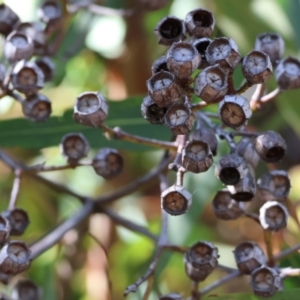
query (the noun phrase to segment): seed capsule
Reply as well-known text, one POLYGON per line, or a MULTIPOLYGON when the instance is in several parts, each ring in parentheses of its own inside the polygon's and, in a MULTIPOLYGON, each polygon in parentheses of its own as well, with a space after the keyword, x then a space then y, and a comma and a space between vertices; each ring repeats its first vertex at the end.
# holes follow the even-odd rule
POLYGON ((39 19, 45 23, 53 25, 51 24, 53 24, 59 21, 62 17, 62 10, 60 5, 58 1, 52 0, 47 0, 39 7, 38 11, 38 15, 39 19))
POLYGON ((43 56, 44 57, 40 57, 35 60, 35 64, 41 69, 44 75, 44 81, 46 82, 51 81, 54 76, 55 66, 53 62, 49 57, 43 56))
POLYGON ((192 194, 182 186, 177 185, 173 185, 164 191, 161 195, 161 206, 168 214, 176 216, 176 215, 180 215, 186 213, 191 205, 192 201, 192 194))
POLYGON ((4 211, 1 215, 8 220, 10 225, 10 235, 21 236, 25 231, 30 223, 28 215, 26 211, 20 208, 13 208, 15 209, 4 211))
POLYGON ((209 66, 209 64, 207 61, 205 53, 208 46, 211 42, 211 39, 207 38, 201 38, 193 41, 193 44, 196 48, 198 52, 201 57, 201 60, 199 65, 198 68, 203 69, 209 66))
POLYGON ((260 158, 256 150, 255 151, 255 147, 254 143, 251 138, 245 137, 243 137, 236 147, 236 151, 239 156, 241 156, 254 168, 256 167, 258 163, 260 158))
POLYGON ((279 63, 275 71, 275 78, 277 82, 277 83, 282 90, 294 89, 298 89, 300 86, 300 61, 297 59, 292 57, 289 57, 282 59, 279 63))
POLYGON ((152 75, 153 75, 163 70, 164 71, 169 71, 168 66, 167 68, 167 63, 166 56, 164 55, 160 57, 153 62, 151 70, 152 70, 152 75))
POLYGON ((8 6, 5 4, 0 4, 0 33, 6 36, 10 33, 17 24, 19 22, 19 18, 17 14, 8 6))
POLYGON ((30 280, 19 280, 17 284, 14 287, 12 291, 12 300, 40 300, 42 296, 42 293, 40 288, 30 280))
POLYGON ((143 100, 141 107, 141 112, 143 117, 152 124, 162 124, 165 122, 164 119, 167 108, 162 107, 158 107, 152 98, 148 95, 143 100))
POLYGON ((263 251, 256 243, 252 242, 242 242, 236 247, 234 251, 233 251, 238 268, 242 274, 250 274, 256 269, 262 265, 266 264, 266 257, 263 251))
POLYGON ((10 225, 9 220, 2 215, 0 215, 0 247, 4 246, 3 245, 7 240, 9 236, 10 230, 10 225))

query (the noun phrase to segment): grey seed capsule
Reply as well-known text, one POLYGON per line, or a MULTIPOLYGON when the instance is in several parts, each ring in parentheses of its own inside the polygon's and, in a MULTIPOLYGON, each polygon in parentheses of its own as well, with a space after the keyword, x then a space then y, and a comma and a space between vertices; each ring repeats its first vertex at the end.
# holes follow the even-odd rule
POLYGON ((23 234, 27 228, 30 222, 28 215, 26 211, 20 208, 13 208, 15 209, 4 211, 1 215, 8 220, 10 225, 10 234, 12 235, 19 236, 23 235, 23 234))
POLYGON ((160 57, 153 62, 151 70, 152 71, 152 75, 153 75, 161 71, 161 70, 165 71, 169 71, 167 65, 167 63, 166 56, 164 55, 160 57))
POLYGON ((162 124, 165 122, 164 119, 167 108, 163 107, 158 107, 157 105, 152 98, 148 95, 143 100, 141 107, 141 112, 143 117, 152 124, 162 124))
POLYGON ((279 63, 275 71, 275 78, 277 82, 277 83, 282 90, 294 89, 298 89, 300 86, 300 61, 297 59, 292 57, 289 57, 282 59, 279 63))
POLYGON ((44 81, 47 82, 52 80, 54 76, 55 68, 55 66, 53 62, 50 57, 42 56, 44 57, 37 57, 39 58, 35 59, 35 63, 42 71, 44 75, 44 81))
POLYGON ((198 68, 203 69, 209 66, 209 64, 207 61, 205 53, 208 46, 211 42, 211 39, 207 38, 201 38, 193 41, 193 44, 196 48, 198 52, 201 57, 201 60, 199 65, 198 68))
POLYGON ((18 16, 10 7, 3 3, 4 4, 0 4, 0 33, 6 36, 9 34, 18 23, 19 22, 19 18, 18 16))
POLYGON ((0 247, 2 247, 5 242, 6 242, 9 237, 10 231, 10 224, 9 220, 2 215, 0 215, 0 247))
POLYGON ((19 280, 12 290, 12 300, 41 300, 42 294, 42 292, 40 288, 34 283, 30 280, 19 280))
POLYGON ((50 24, 48 23, 53 24, 59 21, 62 17, 62 10, 59 2, 54 0, 47 0, 43 2, 43 3, 39 8, 37 13, 40 20, 44 22, 50 24))
POLYGON ((243 137, 239 143, 237 144, 236 151, 239 156, 241 156, 254 168, 256 167, 258 163, 260 158, 257 152, 256 152, 254 143, 252 139, 247 137, 243 137))

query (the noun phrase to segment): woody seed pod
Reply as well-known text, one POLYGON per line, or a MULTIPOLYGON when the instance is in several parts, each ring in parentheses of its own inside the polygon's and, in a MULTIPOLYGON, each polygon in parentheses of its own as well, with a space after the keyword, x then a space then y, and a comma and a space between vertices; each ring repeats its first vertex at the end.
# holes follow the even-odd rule
POLYGON ((298 89, 300 86, 300 61, 297 59, 292 57, 288 57, 283 59, 279 62, 279 63, 275 71, 275 78, 279 87, 283 90, 294 89, 298 89))
POLYGON ((39 287, 30 280, 19 280, 17 284, 14 287, 12 291, 12 300, 40 300, 42 295, 41 290, 39 287))
POLYGON ((0 248, 6 242, 9 236, 10 230, 10 224, 7 218, 6 218, 2 215, 0 215, 0 248))
POLYGON ((12 31, 15 26, 19 21, 19 17, 18 16, 10 7, 5 4, 0 4, 0 33, 6 36, 12 31))
POLYGON ((160 57, 153 62, 151 70, 152 71, 152 75, 153 75, 161 71, 161 70, 165 71, 169 71, 167 65, 167 63, 166 56, 164 55, 160 57))
POLYGON ((266 162, 277 162, 282 159, 286 151, 287 146, 284 140, 281 136, 281 135, 274 131, 270 130, 266 132, 261 134, 256 138, 255 147, 256 150, 261 159, 265 161, 266 162))
POLYGON ((212 103, 217 101, 227 93, 228 86, 227 82, 228 82, 227 74, 217 65, 215 66, 207 67, 195 77, 194 84, 194 93, 203 100, 208 103, 212 103))
POLYGON ((98 151, 98 152, 94 158, 92 163, 92 167, 93 167, 95 172, 100 176, 101 176, 106 179, 111 179, 115 177, 120 174, 123 170, 123 166, 124 164, 123 159, 119 152, 115 149, 111 148, 103 148, 98 151))
POLYGON ((102 94, 98 92, 84 92, 77 97, 74 107, 74 112, 73 117, 75 121, 82 124, 82 125, 89 126, 97 127, 103 123, 106 119, 108 114, 108 104, 102 94))
POLYGON ((51 24, 53 24, 60 20, 62 17, 62 10, 60 5, 58 1, 52 0, 47 0, 39 7, 38 11, 38 15, 39 19, 45 23, 53 25, 51 24))
POLYGON ((288 216, 288 212, 285 206, 284 206, 280 203, 276 201, 271 201, 264 203, 264 204, 260 209, 259 219, 262 227, 264 228, 262 229, 273 231, 277 231, 286 227, 287 223, 288 216))
POLYGON ((141 106, 141 110, 142 116, 152 124, 162 124, 164 123, 164 119, 167 108, 162 107, 158 107, 157 105, 152 98, 149 95, 144 98, 141 106))
POLYGON ((184 300, 184 298, 180 295, 176 293, 172 293, 167 295, 161 296, 160 296, 159 300, 184 300))
POLYGON ((217 259, 218 257, 218 250, 213 243, 204 241, 200 241, 195 244, 186 252, 184 256, 185 268, 186 273, 188 277, 197 282, 202 281, 211 273, 218 263, 217 259))
POLYGON ((258 163, 260 158, 257 152, 256 152, 254 143, 251 138, 245 137, 243 137, 236 147, 236 153, 240 156, 241 156, 254 168, 256 167, 258 163))
POLYGON ((26 211, 20 208, 13 208, 15 209, 5 211, 2 213, 2 217, 6 218, 9 222, 10 226, 10 235, 20 236, 24 233, 30 223, 28 215, 26 211))
POLYGON ((211 39, 207 38, 201 38, 193 41, 193 45, 194 45, 198 52, 201 57, 200 63, 198 67, 198 68, 203 69, 209 66, 209 64, 207 61, 205 54, 207 48, 210 43, 211 43, 211 39))
POLYGON ((182 186, 177 185, 173 185, 164 191, 161 195, 161 206, 168 214, 176 216, 177 215, 185 214, 191 205, 192 201, 192 194, 182 186))
POLYGON ((55 67, 54 63, 53 62, 49 57, 44 56, 42 57, 38 57, 35 61, 36 65, 41 69, 44 75, 44 81, 46 82, 51 81, 54 75, 55 67))
POLYGON ((262 265, 266 264, 266 257, 263 251, 256 243, 252 242, 242 242, 236 247, 234 251, 233 251, 236 262, 238 268, 242 274, 250 274, 256 269, 262 265))
POLYGON ((280 276, 277 271, 273 268, 268 267, 266 266, 262 266, 262 267, 255 269, 251 275, 251 285, 255 294, 259 296, 267 298, 273 296, 276 292, 281 286, 281 280, 280 276))

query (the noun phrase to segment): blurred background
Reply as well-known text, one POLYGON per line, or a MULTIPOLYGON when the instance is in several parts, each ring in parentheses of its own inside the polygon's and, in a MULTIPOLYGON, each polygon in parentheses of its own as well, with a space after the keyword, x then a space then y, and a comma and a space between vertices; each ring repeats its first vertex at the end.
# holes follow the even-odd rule
MULTIPOLYGON (((0 100, 0 145, 9 153, 30 165, 44 162, 48 165, 57 165, 65 163, 58 146, 64 132, 81 131, 87 136, 93 148, 90 154, 91 159, 100 146, 113 145, 120 149, 125 158, 125 169, 122 175, 111 181, 106 181, 96 175, 91 168, 79 168, 75 170, 48 173, 43 176, 66 185, 75 191, 92 196, 105 194, 143 175, 158 162, 163 152, 159 150, 106 141, 101 131, 80 127, 71 120, 72 109, 76 96, 85 91, 99 91, 112 101, 113 112, 109 119, 110 125, 119 126, 131 132, 168 140, 171 135, 164 126, 149 125, 140 115, 140 105, 147 92, 145 81, 151 76, 151 62, 166 52, 167 47, 158 45, 153 30, 159 20, 166 15, 174 15, 182 19, 190 10, 200 7, 213 11, 216 19, 216 26, 213 37, 225 36, 235 39, 242 56, 253 49, 256 36, 264 32, 277 32, 281 34, 286 44, 285 56, 299 57, 300 41, 300 0, 173 0, 163 9, 156 11, 141 11, 131 17, 101 16, 82 10, 64 22, 65 38, 54 59, 56 66, 56 77, 41 91, 52 100, 53 117, 44 124, 33 124, 23 118, 20 105, 8 96, 0 100), (58 120, 63 120, 68 126, 63 129, 58 120)), ((59 244, 36 259, 27 273, 19 277, 28 277, 44 289, 43 299, 117 300, 122 299, 124 290, 146 271, 156 247, 151 240, 115 225, 106 215, 97 214, 79 228, 68 233, 59 244)), ((204 174, 186 176, 185 185, 193 195, 193 207, 186 215, 169 218, 169 237, 171 243, 188 246, 199 240, 213 241, 219 249, 220 257, 219 262, 230 267, 236 267, 232 251, 240 241, 254 240, 265 250, 261 228, 253 220, 245 218, 227 222, 216 219, 211 208, 211 200, 221 185, 215 177, 212 168, 204 174)), ((300 242, 299 226, 296 221, 299 214, 300 192, 300 91, 289 91, 282 94, 253 117, 249 124, 252 130, 260 131, 271 129, 280 132, 286 140, 288 147, 287 156, 276 168, 288 170, 292 183, 289 206, 295 217, 290 218, 287 229, 274 235, 274 253, 300 242)), ((22 182, 18 205, 27 210, 31 223, 22 239, 31 243, 47 232, 59 222, 69 217, 80 207, 80 203, 72 197, 58 194, 26 177, 22 182)), ((147 227, 155 234, 159 233, 161 219, 158 181, 152 181, 140 190, 115 202, 111 207, 122 216, 147 227)), ((189 293, 190 283, 184 272, 182 255, 166 253, 161 258, 156 272, 153 292, 149 299, 154 300, 158 295, 170 292, 189 293)), ((37 20, 37 7, 43 1, 33 0, 8 0, 3 2, 10 6, 24 22, 37 20)), ((13 181, 13 173, 0 162, 0 209, 6 209, 13 181)), ((214 293, 236 293, 250 291, 249 278, 245 275, 217 289, 214 293)), ((112 8, 134 8, 139 0, 110 0, 93 2, 112 8)), ((295 254, 281 262, 282 266, 300 267, 300 254, 295 254)), ((223 271, 215 270, 201 286, 205 286, 225 275, 223 271)), ((284 281, 285 289, 300 287, 300 279, 295 277, 284 281)), ((144 283, 136 293, 128 296, 127 300, 140 300, 146 287, 144 283)), ((239 86, 243 80, 240 68, 234 72, 235 85, 239 86)), ((257 178, 267 170, 267 166, 261 163, 256 171, 257 178)), ((220 142, 219 157, 229 150, 220 142)), ((270 91, 276 87, 275 80, 271 79, 267 86, 270 91)), ((7 286, 1 285, 1 290, 8 290, 7 286)), ((171 174, 170 183, 175 179, 171 174)))

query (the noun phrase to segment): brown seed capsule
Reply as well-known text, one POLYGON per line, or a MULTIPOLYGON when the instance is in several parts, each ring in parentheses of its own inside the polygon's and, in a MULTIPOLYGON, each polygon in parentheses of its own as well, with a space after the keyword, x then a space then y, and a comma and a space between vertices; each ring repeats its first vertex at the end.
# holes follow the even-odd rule
POLYGON ((203 69, 209 66, 209 64, 207 61, 205 53, 208 46, 211 42, 211 39, 207 38, 201 38, 193 41, 193 44, 196 48, 198 52, 201 57, 201 60, 199 65, 198 68, 203 69))
POLYGON ((1 215, 8 220, 10 225, 10 235, 20 236, 24 233, 30 223, 28 215, 26 211, 20 208, 13 208, 15 209, 4 211, 1 215))
POLYGON ((10 7, 5 4, 0 4, 0 33, 6 36, 10 33, 19 21, 19 17, 18 16, 10 7))
POLYGON ((249 102, 247 99, 239 95, 227 95, 223 98, 225 99, 219 103, 219 115, 223 123, 229 127, 236 129, 240 128, 243 125, 247 124, 247 121, 251 118, 252 114, 252 113, 249 102))
POLYGON ((191 43, 183 42, 174 43, 168 51, 166 56, 168 69, 178 78, 189 78, 193 72, 197 69, 201 60, 201 57, 198 52, 196 48, 191 43))
POLYGON ((10 225, 9 220, 2 215, 0 215, 0 248, 6 242, 9 236, 10 230, 10 225))
POLYGON ((0 256, 0 272, 2 272, 9 275, 15 275, 26 270, 30 265, 30 257, 31 253, 29 249, 27 247, 24 242, 18 241, 10 241, 1 249, 0 256))
POLYGON ((276 65, 282 56, 284 52, 285 44, 284 46, 284 41, 279 33, 264 33, 259 35, 258 35, 255 42, 255 50, 258 50, 263 52, 267 54, 270 58, 272 65, 276 65))
POLYGON ((183 20, 180 19, 174 16, 166 16, 158 22, 157 26, 155 27, 154 32, 158 40, 158 43, 166 46, 171 45, 175 42, 186 39, 186 28, 183 20))
POLYGON ((266 264, 266 257, 263 251, 256 243, 252 242, 242 242, 236 247, 234 251, 233 251, 236 262, 238 268, 242 274, 250 274, 256 269, 262 265, 266 264))
POLYGON ((12 291, 12 300, 40 300, 42 296, 41 289, 34 283, 30 280, 19 280, 17 284, 14 287, 12 291))
POLYGON ((192 194, 182 186, 177 185, 173 185, 164 191, 161 195, 161 206, 168 214, 176 216, 176 215, 180 215, 186 213, 191 205, 192 201, 192 194))
POLYGON ((198 140, 193 140, 189 142, 188 142, 184 148, 183 147, 182 161, 182 165, 185 169, 194 173, 206 172, 211 166, 213 163, 212 153, 210 149, 208 144, 206 142, 198 140))
POLYGON ((165 121, 166 125, 170 128, 175 135, 179 135, 189 133, 192 129, 194 124, 195 118, 195 117, 188 105, 184 104, 172 104, 174 105, 170 106, 165 115, 165 121))
POLYGON ((26 97, 24 102, 22 102, 22 110, 25 116, 30 120, 36 122, 43 122, 47 120, 50 116, 52 112, 52 108, 50 100, 44 95, 40 94, 31 94, 26 97))
POLYGON ((208 103, 213 103, 219 100, 227 93, 228 86, 227 81, 228 83, 228 78, 226 73, 217 65, 215 66, 207 67, 195 77, 194 84, 194 93, 203 100, 208 103))
POLYGON ((213 39, 207 48, 206 53, 206 58, 208 62, 212 65, 219 64, 222 69, 227 72, 231 73, 241 60, 241 57, 239 53, 238 48, 236 44, 233 39, 229 38, 222 37, 213 39))
POLYGON ((74 107, 74 112, 73 117, 75 121, 82 124, 82 125, 89 126, 97 127, 103 123, 106 119, 108 114, 108 104, 102 94, 98 92, 84 92, 77 97, 74 107))
POLYGON ((282 159, 286 151, 287 146, 282 136, 274 131, 270 130, 266 132, 261 134, 256 138, 255 147, 256 150, 261 159, 265 161, 266 162, 277 162, 282 159))
POLYGON ((158 107, 157 105, 152 98, 149 95, 144 98, 141 106, 141 110, 142 116, 152 124, 162 124, 165 122, 164 119, 167 108, 162 107, 158 107))
POLYGON ((51 81, 54 75, 55 67, 54 63, 53 62, 49 57, 43 56, 44 57, 40 57, 35 60, 35 64, 41 69, 44 75, 44 81, 46 82, 51 81))
POLYGON ((94 158, 92 163, 92 167, 93 167, 95 172, 100 176, 101 176, 106 179, 111 179, 115 177, 120 174, 123 170, 123 166, 124 164, 123 159, 119 152, 115 149, 111 148, 103 148, 98 151, 98 152, 94 158))
POLYGON ((89 143, 88 142, 84 135, 80 133, 70 133, 65 135, 64 135, 61 142, 60 147, 62 154, 66 157, 69 164, 76 164, 81 158, 86 157, 90 149, 89 143))
POLYGON ((233 220, 237 219, 242 215, 244 214, 245 210, 245 204, 242 202, 238 202, 233 199, 232 198, 230 193, 225 189, 222 190, 217 192, 217 193, 212 202, 212 207, 217 218, 224 220, 233 220))
POLYGON ((262 229, 273 231, 277 231, 286 227, 289 214, 285 206, 284 206, 280 203, 276 201, 271 201, 264 203, 264 204, 260 209, 259 219, 262 227, 264 228, 262 229))
POLYGON ((245 78, 249 83, 254 84, 265 83, 271 77, 272 73, 272 65, 269 56, 263 52, 257 50, 253 50, 244 57, 242 63, 242 71, 245 78))
POLYGON ((59 2, 54 0, 47 0, 43 2, 43 4, 39 7, 38 11, 38 15, 39 19, 45 23, 49 24, 53 24, 59 21, 62 17, 63 16, 61 7, 59 2))
POLYGON ((290 180, 286 171, 282 170, 275 170, 267 173, 262 176, 258 181, 258 190, 260 197, 263 201, 272 201, 270 200, 284 201, 288 195, 290 190, 291 186, 290 180))
POLYGON ((161 71, 161 70, 165 71, 169 71, 167 65, 167 63, 166 56, 164 55, 160 57, 153 62, 151 70, 152 70, 152 75, 153 75, 161 71))
POLYGON ((241 156, 254 168, 256 167, 258 163, 260 158, 257 152, 256 152, 254 143, 251 138, 245 137, 243 137, 236 147, 236 151, 239 156, 241 156))
POLYGON ((185 270, 188 277, 195 281, 203 281, 213 270, 217 266, 218 262, 217 260, 218 256, 218 250, 213 243, 204 241, 200 241, 195 244, 186 252, 184 256, 185 270))
POLYGON ((140 0, 142 5, 145 10, 154 11, 154 10, 158 10, 164 7, 170 3, 170 0, 140 0))
POLYGON ((279 63, 275 71, 275 76, 277 83, 282 90, 294 89, 298 89, 300 86, 300 61, 297 59, 292 57, 288 57, 283 59, 279 62, 279 63))
POLYGON ((180 98, 182 94, 181 89, 176 82, 174 74, 162 70, 154 75, 147 81, 147 86, 149 94, 151 97, 159 107, 168 107, 174 103, 180 98))
POLYGON ((273 296, 276 292, 281 286, 281 280, 280 276, 277 271, 273 268, 268 267, 266 266, 262 266, 262 267, 255 269, 251 275, 251 285, 255 294, 259 296, 267 298, 273 296))

